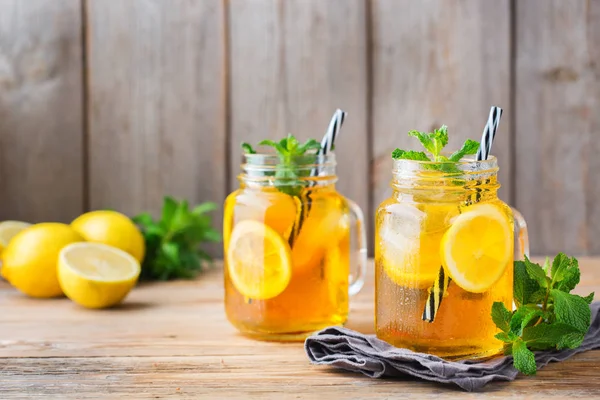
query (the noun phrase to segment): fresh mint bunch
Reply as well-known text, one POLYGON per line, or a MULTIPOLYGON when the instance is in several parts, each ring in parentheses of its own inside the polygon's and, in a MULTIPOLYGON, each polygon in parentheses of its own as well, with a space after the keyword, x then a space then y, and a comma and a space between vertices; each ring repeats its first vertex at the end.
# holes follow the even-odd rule
MULTIPOLYGON (((310 170, 306 168, 300 168, 300 165, 313 164, 316 160, 316 153, 309 153, 309 151, 321 149, 320 143, 311 138, 302 144, 292 135, 288 134, 289 135, 278 142, 266 139, 258 143, 258 145, 270 146, 274 148, 279 158, 280 162, 276 169, 274 175, 276 179, 274 183, 278 190, 292 196, 299 196, 306 183, 301 179, 310 176, 310 170)), ((256 154, 255 150, 247 143, 242 143, 242 148, 246 154, 256 154)))
POLYGON ((432 169, 447 170, 456 170, 452 164, 461 160, 464 156, 469 155, 476 154, 479 147, 479 142, 469 139, 464 142, 460 150, 456 151, 449 157, 444 156, 440 153, 448 143, 448 129, 446 125, 442 125, 439 129, 434 130, 434 132, 426 133, 413 130, 409 131, 408 135, 418 139, 430 156, 426 152, 418 151, 407 151, 399 149, 395 149, 392 154, 392 159, 403 159, 421 161, 431 161, 441 163, 439 166, 432 166, 432 169))
POLYGON ((577 259, 559 253, 554 259, 551 265, 548 258, 543 267, 528 260, 514 262, 514 299, 517 309, 511 313, 502 302, 495 302, 492 307, 492 318, 497 327, 502 331, 495 336, 505 343, 505 354, 513 354, 515 368, 527 375, 534 375, 537 369, 533 351, 539 350, 564 349, 573 349, 580 346, 591 324, 591 311, 589 305, 593 300, 594 292, 585 297, 570 293, 580 281, 580 272, 577 259))
POLYGON ((190 209, 187 201, 178 201, 170 197, 165 197, 162 209, 161 218, 157 221, 148 213, 143 213, 131 218, 139 226, 145 239, 146 253, 142 266, 141 278, 148 280, 165 280, 181 278, 194 278, 202 269, 203 263, 211 261, 211 257, 199 247, 201 243, 220 241, 220 234, 212 227, 211 218, 207 213, 216 209, 217 205, 213 203, 207 202, 190 209))

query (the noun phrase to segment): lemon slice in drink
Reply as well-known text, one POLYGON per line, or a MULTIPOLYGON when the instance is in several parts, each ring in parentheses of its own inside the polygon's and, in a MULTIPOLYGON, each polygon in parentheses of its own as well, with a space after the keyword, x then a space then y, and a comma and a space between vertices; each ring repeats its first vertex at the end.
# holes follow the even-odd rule
POLYGON ((69 245, 60 250, 58 264, 58 275, 60 286, 67 297, 78 304, 88 308, 103 308, 115 305, 122 301, 135 285, 141 271, 140 265, 136 258, 124 251, 115 247, 98 243, 82 242, 69 245))
POLYGON ((28 227, 32 225, 25 222, 8 220, 0 222, 0 252, 6 247, 11 239, 18 233, 28 227))
POLYGON ((441 244, 441 256, 443 264, 452 280, 464 290, 475 293, 481 293, 486 291, 500 279, 511 258, 513 250, 513 244, 512 227, 507 217, 499 207, 489 204, 470 206, 466 212, 456 217, 449 229, 443 236, 441 244))
POLYGON ((275 297, 282 293, 290 282, 292 271, 291 253, 288 243, 274 229, 260 222, 251 220, 245 220, 236 224, 231 234, 227 251, 227 272, 236 289, 244 296, 252 299, 263 300, 275 297))

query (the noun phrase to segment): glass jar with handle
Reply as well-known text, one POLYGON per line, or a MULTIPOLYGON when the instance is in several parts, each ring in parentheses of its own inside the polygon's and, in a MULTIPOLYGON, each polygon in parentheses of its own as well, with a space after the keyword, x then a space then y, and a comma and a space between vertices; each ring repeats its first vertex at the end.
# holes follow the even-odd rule
POLYGON ((245 154, 239 177, 240 187, 226 198, 224 214, 225 294, 225 307, 228 320, 243 333, 259 339, 288 341, 303 339, 313 332, 331 325, 343 324, 348 317, 349 296, 358 292, 363 285, 366 268, 366 237, 362 212, 359 207, 336 191, 335 155, 331 153, 326 155, 307 154, 293 158, 283 165, 279 156, 272 154, 245 154))
POLYGON ((410 160, 394 160, 392 181, 393 195, 380 205, 376 213, 375 261, 376 275, 376 332, 378 337, 394 345, 447 358, 479 358, 493 355, 502 351, 503 343, 493 337, 498 331, 490 315, 493 302, 502 302, 511 310, 513 299, 513 261, 528 253, 528 242, 526 225, 521 215, 498 198, 497 161, 495 156, 485 160, 464 159, 457 163, 450 164, 410 160))

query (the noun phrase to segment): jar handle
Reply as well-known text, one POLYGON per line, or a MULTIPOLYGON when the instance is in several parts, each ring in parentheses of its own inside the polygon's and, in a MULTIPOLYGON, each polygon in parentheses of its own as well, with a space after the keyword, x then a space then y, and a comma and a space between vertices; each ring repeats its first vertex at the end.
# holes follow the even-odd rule
POLYGON ((513 207, 511 207, 513 215, 514 221, 514 235, 515 239, 514 258, 515 261, 524 260, 525 256, 529 257, 529 242, 527 225, 525 219, 519 211, 513 207))
POLYGON ((363 287, 367 270, 367 237, 366 233, 363 213, 360 207, 352 200, 346 199, 350 214, 351 221, 350 228, 350 267, 349 290, 349 295, 352 296, 358 293, 363 287))

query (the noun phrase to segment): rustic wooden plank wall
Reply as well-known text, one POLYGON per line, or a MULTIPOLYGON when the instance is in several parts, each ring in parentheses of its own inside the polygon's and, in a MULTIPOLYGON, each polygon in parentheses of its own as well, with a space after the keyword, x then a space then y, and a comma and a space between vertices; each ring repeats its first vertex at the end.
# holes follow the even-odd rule
POLYGON ((600 159, 598 155, 600 151, 600 1, 537 1, 517 1, 516 18, 516 125, 515 167, 516 203, 528 219, 535 251, 540 254, 551 253, 561 249, 576 254, 600 254, 600 159))
POLYGON ((69 221, 83 211, 83 177, 84 155, 83 142, 81 13, 79 0, 0 0, 0 220, 17 219, 33 221, 69 221))
POLYGON ((337 148, 341 191, 360 204, 368 217, 389 191, 390 151, 397 146, 417 147, 405 134, 410 128, 429 129, 443 123, 449 125, 455 147, 466 137, 479 137, 491 103, 506 109, 494 149, 501 162, 502 198, 520 208, 529 221, 533 253, 542 254, 564 251, 574 254, 600 254, 600 159, 600 23, 600 0, 549 1, 543 0, 430 0, 419 2, 407 0, 250 0, 134 0, 115 2, 96 0, 0 0, 0 219, 51 220, 68 221, 83 210, 110 207, 132 214, 145 210, 157 211, 163 195, 169 194, 196 202, 210 200, 220 202, 237 184, 240 157, 239 142, 281 136, 290 131, 302 138, 321 136, 336 106, 350 112, 337 148))

